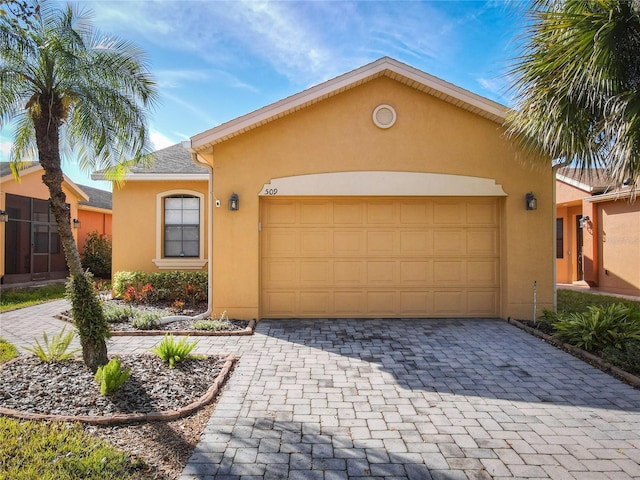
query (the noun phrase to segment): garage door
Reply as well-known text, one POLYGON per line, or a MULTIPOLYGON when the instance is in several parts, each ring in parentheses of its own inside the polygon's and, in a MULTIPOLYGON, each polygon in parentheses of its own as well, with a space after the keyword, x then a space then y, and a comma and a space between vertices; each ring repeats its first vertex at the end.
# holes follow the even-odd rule
POLYGON ((500 291, 499 224, 498 200, 494 198, 386 197, 367 198, 357 197, 323 198, 261 197, 261 316, 267 318, 306 317, 334 318, 353 317, 490 317, 498 316, 500 291))

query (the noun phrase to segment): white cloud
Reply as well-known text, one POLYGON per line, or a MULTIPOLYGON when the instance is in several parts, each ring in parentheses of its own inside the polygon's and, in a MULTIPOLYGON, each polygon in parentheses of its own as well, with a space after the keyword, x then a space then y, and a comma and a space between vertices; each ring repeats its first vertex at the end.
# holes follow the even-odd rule
POLYGON ((9 161, 11 149, 13 145, 13 143, 9 141, 0 141, 0 161, 9 161))
POLYGON ((154 150, 158 150, 174 145, 179 142, 166 136, 162 133, 152 128, 149 136, 152 143, 154 147, 154 150))

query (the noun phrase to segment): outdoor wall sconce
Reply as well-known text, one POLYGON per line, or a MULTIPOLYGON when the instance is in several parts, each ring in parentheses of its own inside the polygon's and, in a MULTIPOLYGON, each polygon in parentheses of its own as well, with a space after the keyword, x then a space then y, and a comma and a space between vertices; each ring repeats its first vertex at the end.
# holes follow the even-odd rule
POLYGON ((73 228, 78 229, 81 227, 81 221, 77 219, 73 219, 73 228))
POLYGON ((530 193, 527 193, 525 198, 526 202, 526 210, 537 210, 537 199, 533 193, 529 192, 530 193))
POLYGON ((229 199, 228 206, 229 210, 232 211, 238 211, 239 209, 239 199, 238 195, 234 192, 235 193, 232 193, 229 199))
POLYGON ((579 227, 582 228, 588 227, 588 226, 590 222, 590 217, 588 216, 584 216, 580 218, 579 223, 579 227))
POLYGON ((5 223, 9 221, 9 217, 8 213, 3 210, 0 210, 0 222, 5 223))

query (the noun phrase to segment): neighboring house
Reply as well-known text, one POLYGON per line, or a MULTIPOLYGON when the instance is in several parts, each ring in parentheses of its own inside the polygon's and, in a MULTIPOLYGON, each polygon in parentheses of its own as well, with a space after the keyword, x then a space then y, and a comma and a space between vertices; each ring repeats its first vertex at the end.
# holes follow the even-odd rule
POLYGON ((78 249, 82 256, 87 238, 92 233, 96 232, 100 235, 111 239, 112 235, 112 196, 111 192, 84 185, 78 185, 88 196, 90 200, 81 202, 78 204, 78 249))
POLYGON ((226 311, 235 318, 314 317, 510 317, 531 319, 535 308, 554 308, 553 170, 535 170, 516 161, 516 149, 504 138, 505 107, 387 57, 192 137, 190 154, 179 145, 157 152, 154 169, 132 172, 123 188, 113 191, 114 225, 114 270, 158 270, 164 268, 210 268, 210 299, 215 314, 226 311))
MULTIPOLYGON (((7 221, 0 222, 0 275, 2 284, 6 284, 66 278, 68 271, 57 227, 49 206, 49 191, 42 181, 43 169, 38 162, 28 162, 20 172, 20 181, 15 181, 8 162, 0 162, 0 210, 7 221)), ((79 203, 90 199, 82 189, 65 176, 63 184, 63 189, 69 205, 71 219, 78 219, 79 203)), ((74 235, 77 241, 77 229, 73 229, 74 235)))
POLYGON ((632 295, 640 295, 640 201, 632 201, 630 187, 613 188, 609 179, 599 170, 588 171, 583 174, 578 170, 570 168, 562 168, 556 173, 556 202, 557 206, 556 219, 556 255, 557 283, 566 283, 585 282, 590 286, 607 292, 632 295))

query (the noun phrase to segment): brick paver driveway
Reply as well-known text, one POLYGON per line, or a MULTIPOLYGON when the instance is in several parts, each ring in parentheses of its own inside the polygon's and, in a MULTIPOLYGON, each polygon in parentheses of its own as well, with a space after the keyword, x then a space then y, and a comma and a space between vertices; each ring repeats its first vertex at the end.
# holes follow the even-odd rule
MULTIPOLYGON (((304 479, 378 478, 452 479, 467 478, 640 479, 640 392, 500 320, 336 320, 272 321, 262 321, 251 337, 198 337, 198 353, 237 353, 241 358, 180 480, 201 479, 299 478, 304 479)), ((44 329, 52 335, 65 324, 52 318, 52 310, 69 308, 66 302, 59 301, 1 315, 0 336, 19 345, 30 344, 44 329)), ((159 341, 159 337, 114 337, 109 346, 110 354, 146 351, 159 341)))
POLYGON ((222 342, 221 346, 243 355, 181 479, 238 478, 405 478, 428 479, 488 478, 621 479, 640 478, 640 392, 500 320, 336 320, 262 321, 253 337, 222 342))

